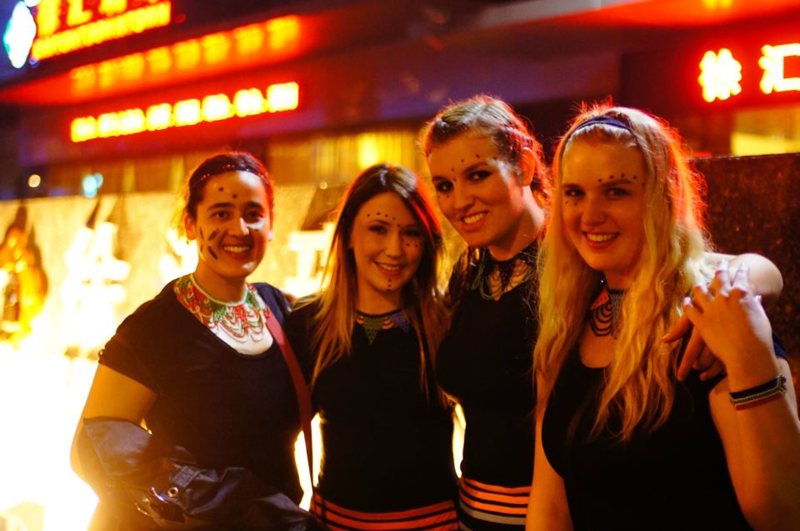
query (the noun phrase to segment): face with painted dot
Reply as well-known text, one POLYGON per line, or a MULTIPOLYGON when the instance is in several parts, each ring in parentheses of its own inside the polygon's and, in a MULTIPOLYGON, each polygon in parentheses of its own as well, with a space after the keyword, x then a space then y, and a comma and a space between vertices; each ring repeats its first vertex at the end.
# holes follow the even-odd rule
POLYGON ((269 206, 266 190, 262 179, 250 172, 237 170, 222 173, 209 177, 204 186, 201 199, 197 204, 196 215, 185 219, 186 235, 197 242, 199 261, 194 275, 200 285, 212 295, 228 299, 225 294, 241 292, 247 276, 253 272, 263 259, 271 232, 269 206))
POLYGON ((523 190, 530 185, 530 177, 521 179, 516 168, 500 155, 491 139, 479 133, 466 133, 433 147, 430 151, 427 160, 439 207, 444 215, 470 247, 507 248, 517 236, 525 208, 523 190))
POLYGON ((589 267, 604 273, 611 287, 617 289, 627 288, 633 281, 642 251, 644 239, 645 187, 647 172, 643 155, 637 148, 614 142, 575 138, 565 148, 561 162, 560 182, 557 191, 557 200, 561 202, 563 224, 570 241, 589 267))
POLYGON ((422 228, 401 197, 393 192, 383 192, 364 202, 354 218, 350 236, 349 247, 352 251, 355 262, 359 303, 360 307, 375 306, 366 302, 370 300, 386 300, 399 307, 401 300, 401 288, 414 277, 423 255, 424 237, 422 228))

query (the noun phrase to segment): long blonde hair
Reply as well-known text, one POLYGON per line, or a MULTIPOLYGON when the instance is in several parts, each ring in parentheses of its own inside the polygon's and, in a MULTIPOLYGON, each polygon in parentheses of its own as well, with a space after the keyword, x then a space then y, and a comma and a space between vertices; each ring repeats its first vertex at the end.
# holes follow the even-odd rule
POLYGON ((599 285, 601 273, 588 267, 566 236, 562 215, 561 171, 565 151, 572 142, 619 144, 639 150, 646 163, 644 236, 637 276, 623 297, 620 322, 614 354, 607 371, 591 436, 607 428, 610 415, 618 415, 621 421, 616 437, 627 441, 638 427, 652 431, 667 419, 674 401, 674 378, 680 346, 664 344, 660 340, 680 314, 682 300, 692 286, 708 275, 703 266, 703 253, 708 246, 703 223, 702 178, 689 167, 677 133, 660 120, 638 110, 601 104, 584 110, 573 122, 559 144, 554 158, 552 211, 539 258, 540 279, 539 298, 539 334, 534 353, 540 408, 544 406, 567 356, 576 345, 586 322, 587 309, 599 285))
POLYGON ((446 328, 446 315, 438 282, 443 253, 443 242, 441 226, 419 178, 409 170, 399 166, 380 164, 366 169, 354 179, 343 196, 323 277, 323 288, 315 299, 319 309, 315 319, 315 330, 312 341, 317 353, 317 357, 312 378, 312 386, 326 368, 349 355, 351 348, 351 336, 354 327, 357 295, 356 266, 350 245, 354 220, 363 204, 381 193, 393 193, 401 198, 418 223, 423 234, 423 254, 415 275, 402 289, 402 307, 416 331, 420 346, 420 380, 423 391, 429 391, 428 378, 435 354, 446 328))

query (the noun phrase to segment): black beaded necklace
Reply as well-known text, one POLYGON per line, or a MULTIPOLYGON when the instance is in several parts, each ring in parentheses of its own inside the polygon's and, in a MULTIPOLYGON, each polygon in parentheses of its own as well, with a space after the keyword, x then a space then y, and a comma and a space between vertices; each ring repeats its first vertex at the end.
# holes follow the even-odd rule
POLYGON ((488 249, 481 249, 478 264, 478 270, 469 289, 478 289, 481 296, 486 300, 496 300, 499 296, 513 288, 528 281, 536 273, 536 256, 538 240, 534 240, 512 258, 502 261, 494 259, 488 249))
POLYGON ((622 304, 622 300, 625 294, 624 290, 617 290, 609 288, 604 277, 601 281, 602 288, 599 294, 590 307, 588 316, 591 329, 595 335, 601 337, 611 335, 615 338, 620 319, 622 304))

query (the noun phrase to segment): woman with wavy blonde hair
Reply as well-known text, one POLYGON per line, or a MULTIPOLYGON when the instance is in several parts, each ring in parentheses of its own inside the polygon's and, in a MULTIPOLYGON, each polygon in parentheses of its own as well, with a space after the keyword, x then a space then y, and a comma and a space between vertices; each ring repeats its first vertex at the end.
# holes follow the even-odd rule
POLYGON ((540 257, 539 335, 534 354, 539 406, 534 480, 528 520, 528 529, 597 528, 731 529, 796 525, 800 490, 800 428, 787 361, 776 356, 768 320, 750 286, 745 267, 730 275, 726 266, 710 271, 702 215, 701 178, 689 168, 678 135, 662 121, 636 109, 601 105, 580 113, 560 142, 554 160, 554 195, 550 221, 540 257), (661 341, 684 313, 728 372, 705 382, 695 374, 679 382, 678 367, 686 345, 661 341))
POLYGON ((342 199, 321 292, 291 314, 287 331, 311 378, 313 403, 320 414, 323 454, 320 476, 311 509, 331 529, 420 529, 446 531, 457 529, 454 501, 456 487, 451 448, 452 432, 451 409, 439 392, 433 374, 433 361, 445 324, 445 313, 437 280, 443 250, 441 227, 419 179, 405 168, 383 164, 369 167, 354 179, 342 199))

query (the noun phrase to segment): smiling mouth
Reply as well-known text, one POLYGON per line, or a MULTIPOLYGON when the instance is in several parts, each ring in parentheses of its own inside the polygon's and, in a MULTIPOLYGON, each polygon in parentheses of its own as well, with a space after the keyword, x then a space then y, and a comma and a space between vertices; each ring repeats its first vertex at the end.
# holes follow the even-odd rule
POLYGON ((584 233, 586 237, 590 242, 597 243, 603 243, 608 241, 616 237, 618 235, 615 233, 584 233))
POLYGON ((460 218, 462 222, 467 225, 471 225, 476 223, 483 219, 487 214, 486 212, 482 212, 474 214, 460 218))
POLYGON ((375 262, 376 266, 382 271, 386 273, 393 274, 400 272, 404 265, 398 264, 386 264, 375 262))
POLYGON ((224 251, 229 253, 240 254, 248 252, 252 249, 252 245, 226 245, 222 247, 224 251))

